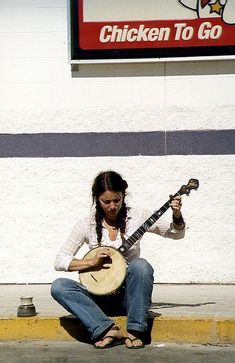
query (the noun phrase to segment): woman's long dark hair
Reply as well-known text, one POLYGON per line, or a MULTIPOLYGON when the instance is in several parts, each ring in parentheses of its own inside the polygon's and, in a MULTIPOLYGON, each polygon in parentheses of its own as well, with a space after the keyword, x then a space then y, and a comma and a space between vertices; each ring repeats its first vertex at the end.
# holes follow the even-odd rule
POLYGON ((97 242, 100 244, 102 237, 102 221, 104 217, 104 213, 102 207, 101 209, 100 203, 98 199, 101 194, 108 190, 116 192, 121 192, 123 195, 123 203, 118 215, 117 224, 120 231, 121 235, 124 235, 126 226, 127 206, 126 208, 125 200, 126 190, 128 186, 127 182, 121 177, 121 175, 113 171, 105 171, 98 174, 94 180, 92 187, 92 195, 93 205, 94 203, 96 208, 95 217, 96 224, 97 242))

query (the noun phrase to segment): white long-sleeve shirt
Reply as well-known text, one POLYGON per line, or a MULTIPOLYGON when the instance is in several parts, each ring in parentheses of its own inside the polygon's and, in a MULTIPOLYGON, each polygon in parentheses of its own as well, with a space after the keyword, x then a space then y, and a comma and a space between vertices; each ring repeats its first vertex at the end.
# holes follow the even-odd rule
MULTIPOLYGON (((98 247, 95 221, 94 214, 93 214, 78 221, 73 228, 68 238, 59 251, 56 257, 54 264, 55 269, 59 271, 67 271, 71 262, 83 244, 86 243, 90 249, 98 247)), ((126 231, 124 237, 126 239, 130 237, 152 214, 150 211, 143 209, 138 209, 128 208, 127 214, 126 231)), ((184 238, 185 231, 181 230, 175 229, 173 224, 161 218, 148 229, 147 233, 149 232, 154 233, 166 238, 179 239, 184 238)), ((103 224, 101 246, 109 246, 117 249, 122 245, 122 241, 120 232, 119 230, 115 241, 110 240, 108 231, 103 224)), ((129 250, 126 257, 128 262, 129 261, 140 255, 140 238, 129 250)))

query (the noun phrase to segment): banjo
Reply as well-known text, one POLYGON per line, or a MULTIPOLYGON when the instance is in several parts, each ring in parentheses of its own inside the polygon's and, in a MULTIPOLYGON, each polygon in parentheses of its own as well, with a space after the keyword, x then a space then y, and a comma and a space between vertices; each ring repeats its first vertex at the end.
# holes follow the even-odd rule
POLYGON ((177 196, 180 196, 184 194, 189 195, 191 190, 199 188, 199 181, 196 179, 190 179, 187 185, 183 185, 178 192, 171 197, 161 208, 157 210, 127 239, 123 238, 121 246, 117 249, 107 246, 97 247, 89 251, 84 257, 85 258, 91 259, 96 255, 98 248, 101 252, 104 249, 109 249, 110 256, 104 259, 102 264, 91 269, 79 272, 80 281, 86 288, 89 292, 95 295, 110 295, 115 293, 122 285, 125 279, 127 267, 127 262, 125 257, 128 251, 144 234, 168 209, 170 206, 171 200, 177 196))

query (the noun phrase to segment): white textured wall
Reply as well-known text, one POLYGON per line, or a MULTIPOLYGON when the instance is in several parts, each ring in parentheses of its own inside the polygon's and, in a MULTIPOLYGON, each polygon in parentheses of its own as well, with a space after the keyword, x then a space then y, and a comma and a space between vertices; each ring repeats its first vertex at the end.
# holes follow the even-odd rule
MULTIPOLYGON (((67 44, 67 17, 65 0, 0 0, 0 133, 131 131, 228 129, 234 128, 235 108, 234 94, 235 84, 235 61, 214 61, 175 63, 80 66, 79 72, 72 73, 68 63, 67 44)), ((111 168, 123 174, 130 184, 130 202, 153 210, 160 207, 167 199, 169 194, 177 191, 191 176, 200 179, 200 189, 184 199, 183 211, 189 227, 184 240, 174 241, 146 235, 143 242, 143 254, 151 261, 156 271, 156 282, 168 282, 181 283, 190 282, 235 283, 234 219, 235 215, 234 195, 235 155, 202 156, 188 156, 61 158, 0 158, 0 225, 1 265, 0 283, 49 282, 64 273, 53 272, 53 261, 56 252, 67 236, 79 216, 89 211, 90 203, 90 182, 99 171, 111 168)), ((166 217, 171 219, 171 212, 167 211, 166 217)))

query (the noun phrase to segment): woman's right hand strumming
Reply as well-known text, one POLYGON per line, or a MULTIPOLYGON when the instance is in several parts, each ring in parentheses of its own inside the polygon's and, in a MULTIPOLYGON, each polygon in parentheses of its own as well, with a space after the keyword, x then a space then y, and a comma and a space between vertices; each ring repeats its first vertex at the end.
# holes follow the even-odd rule
POLYGON ((92 267, 97 267, 104 263, 105 262, 107 262, 103 260, 105 259, 109 259, 107 258, 111 257, 111 256, 109 248, 105 247, 101 248, 99 248, 96 253, 94 257, 91 259, 92 263, 92 267))
POLYGON ((108 263, 108 258, 112 256, 108 247, 100 247, 102 248, 98 248, 93 258, 88 259, 84 258, 85 259, 78 259, 74 258, 71 262, 69 266, 69 271, 82 271, 92 269, 101 265, 105 262, 108 263))

